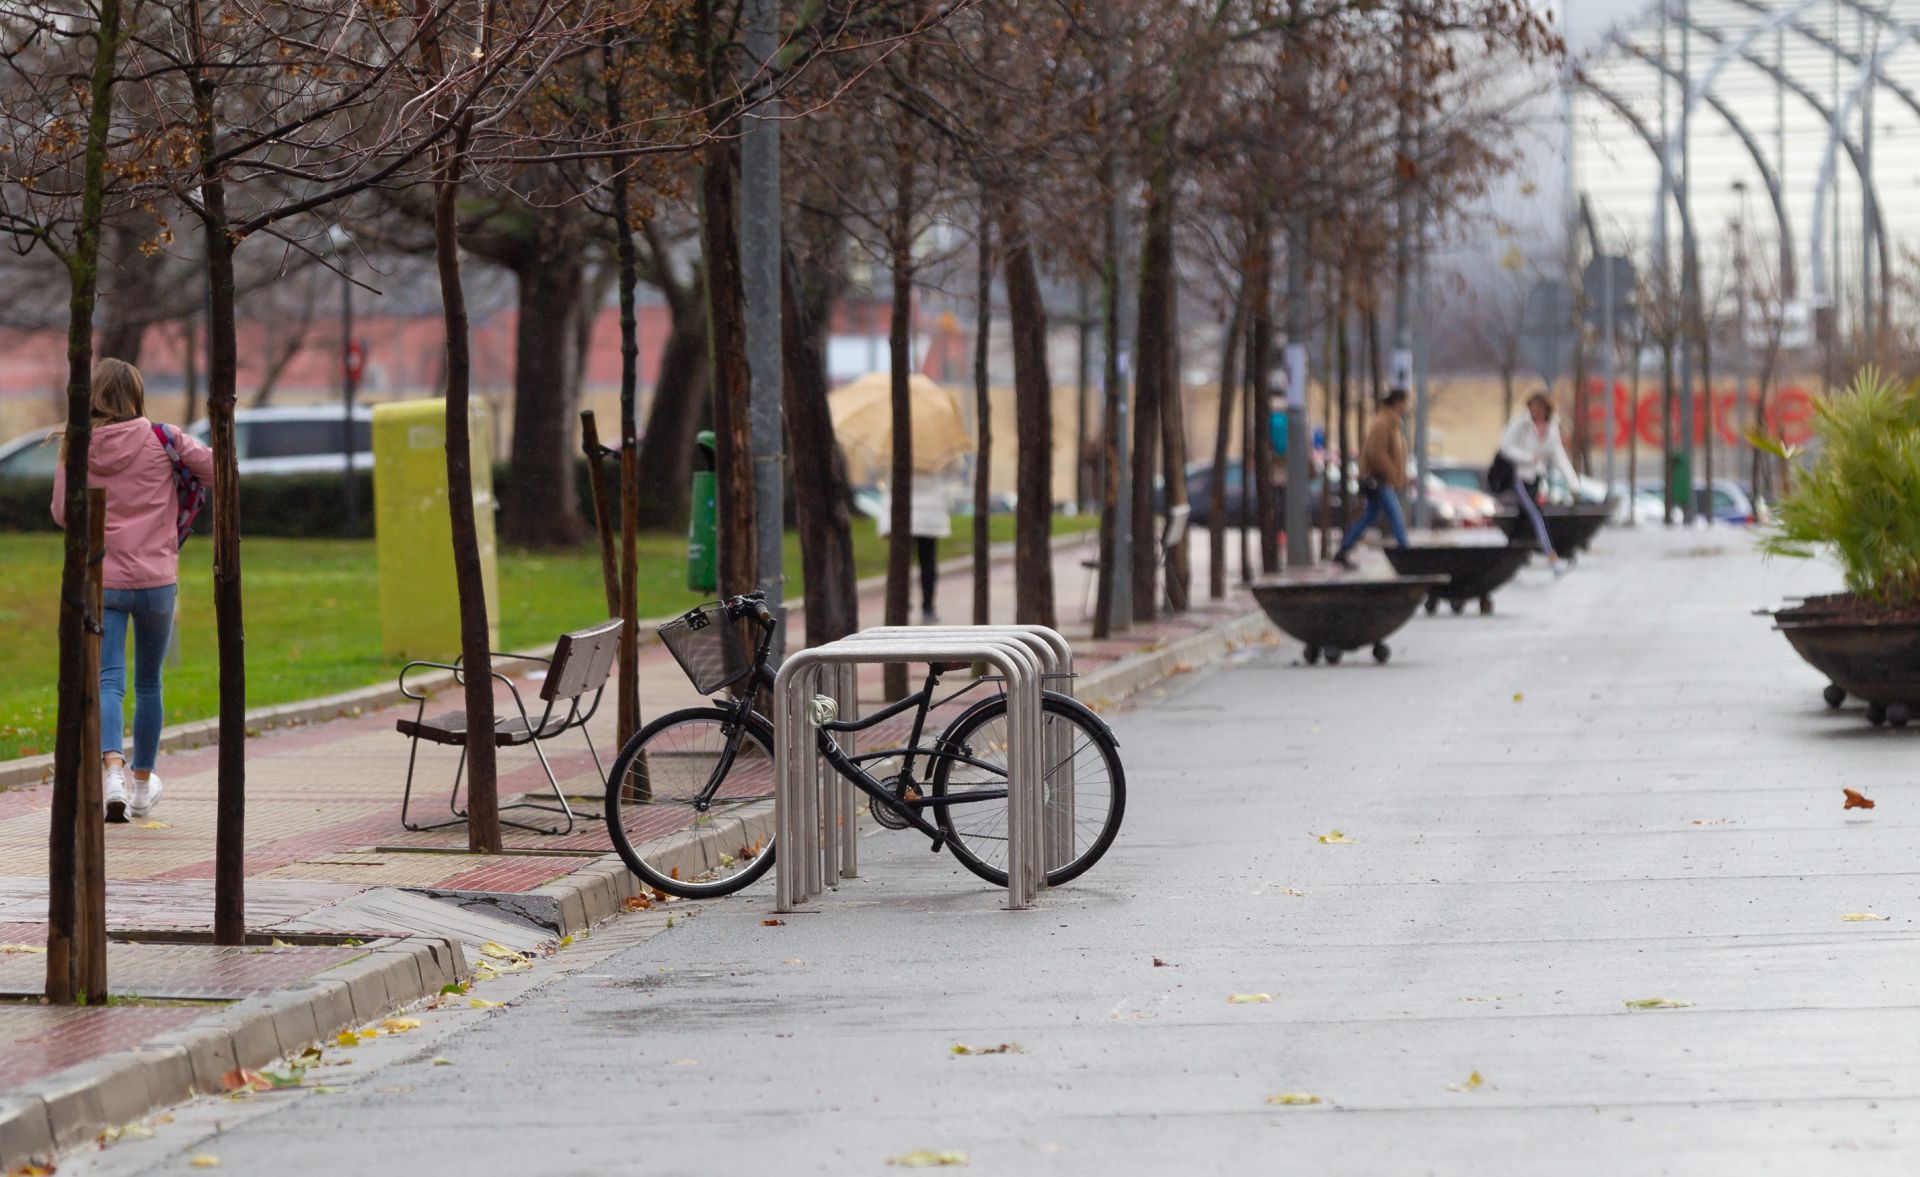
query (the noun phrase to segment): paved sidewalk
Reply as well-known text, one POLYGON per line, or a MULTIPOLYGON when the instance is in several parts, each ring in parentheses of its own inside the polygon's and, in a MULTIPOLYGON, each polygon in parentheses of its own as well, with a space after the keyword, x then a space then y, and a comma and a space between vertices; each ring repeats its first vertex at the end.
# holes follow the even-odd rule
MULTIPOLYGON (((436 1049, 452 1066, 399 1062, 370 1090, 302 1100, 207 1142, 229 1169, 293 1174, 351 1171, 707 1174, 719 1166, 792 1174, 877 1174, 919 1150, 964 1152, 979 1173, 1648 1174, 1888 1174, 1920 1172, 1920 1023, 1912 731, 1875 730, 1820 703, 1820 682, 1749 609, 1838 582, 1822 567, 1760 560, 1741 535, 1607 535, 1577 573, 1555 586, 1537 569, 1503 592, 1497 615, 1418 617, 1396 640, 1393 662, 1305 668, 1292 645, 1244 650, 1229 668, 1180 677, 1115 715, 1131 787, 1126 826, 1107 860, 1027 913, 999 911, 995 893, 913 839, 877 835, 863 851, 863 878, 768 927, 769 887, 705 906, 699 919, 536 994, 436 1049), (540 1091, 539 1130, 499 1122, 540 1091), (1875 811, 1842 810, 1842 784, 1877 798, 1875 811), (953 1047, 1018 1047, 991 1057, 956 1057, 953 1047)), ((179 1173, 196 1143, 165 1136, 139 1171, 179 1173)))
MULTIPOLYGON (((507 829, 507 855, 469 856, 464 825, 426 833, 404 831, 398 817, 408 744, 393 726, 411 707, 370 711, 357 717, 263 734, 248 742, 248 914, 260 946, 225 950, 203 943, 115 943, 108 964, 114 994, 139 996, 144 1003, 75 1011, 7 1001, 38 996, 44 967, 46 868, 50 787, 0 791, 0 1094, 85 1059, 140 1044, 194 1020, 213 1003, 270 995, 289 983, 328 973, 362 954, 347 941, 423 935, 463 940, 468 958, 490 941, 525 950, 581 923, 588 912, 567 908, 566 892, 583 870, 603 871, 611 847, 597 816, 602 786, 584 742, 572 735, 549 746, 549 759, 583 819, 564 837, 507 829), (501 918, 462 915, 462 909, 408 897, 406 891, 471 893, 467 907, 485 906, 501 918)), ((117 939, 143 932, 162 939, 187 939, 211 925, 216 750, 207 748, 161 757, 167 796, 149 820, 107 827, 109 925, 117 939)), ((1245 616, 1245 597, 1134 629, 1112 641, 1092 643, 1078 614, 1083 548, 1071 545, 1058 551, 1055 571, 1063 621, 1083 674, 1245 616)), ((642 649, 640 690, 647 715, 700 701, 664 649, 654 643, 642 649)), ((412 819, 444 820, 457 751, 421 745, 412 819)), ((546 780, 529 749, 501 750, 501 796, 545 792, 546 780)), ((970 576, 950 572, 942 578, 939 606, 944 617, 957 621, 969 615, 970 576)), ((994 570, 995 611, 1011 621, 1012 565, 1002 561, 994 570)), ((603 763, 616 751, 610 705, 591 726, 603 763)), ((880 596, 862 598, 862 621, 878 624, 880 596)), ((532 704, 539 684, 523 678, 519 690, 532 704)), ((864 691, 878 697, 878 673, 863 680, 864 691)), ((458 707, 457 696, 446 696, 429 711, 458 707)))

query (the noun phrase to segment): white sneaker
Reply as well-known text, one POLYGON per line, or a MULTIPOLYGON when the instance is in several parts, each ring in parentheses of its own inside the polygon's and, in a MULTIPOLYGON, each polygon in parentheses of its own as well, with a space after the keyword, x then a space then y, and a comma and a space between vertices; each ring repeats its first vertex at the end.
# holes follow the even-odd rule
POLYGON ((130 806, 131 815, 135 818, 145 818, 150 814, 163 795, 163 785, 157 773, 151 773, 145 782, 135 779, 132 800, 130 806))
POLYGON ((105 821, 111 823, 125 823, 128 819, 128 798, 126 788, 126 774, 123 766, 107 765, 103 771, 105 810, 105 821))

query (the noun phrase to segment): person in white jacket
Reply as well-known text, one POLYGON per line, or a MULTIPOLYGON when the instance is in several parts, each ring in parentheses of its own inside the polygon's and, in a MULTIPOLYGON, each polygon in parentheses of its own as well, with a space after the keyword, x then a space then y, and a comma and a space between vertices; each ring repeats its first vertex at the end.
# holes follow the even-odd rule
POLYGON ((1538 504, 1540 484, 1550 467, 1559 471, 1569 484, 1577 484, 1577 476, 1554 418, 1554 403, 1545 392, 1536 392, 1529 398, 1523 411, 1515 415, 1505 428, 1489 477, 1490 489, 1496 494, 1512 493, 1522 514, 1529 520, 1539 546, 1557 576, 1565 570, 1551 543, 1538 504))
MULTIPOLYGON (((938 541, 951 535, 951 507, 945 483, 934 476, 915 472, 910 487, 910 527, 920 571, 923 623, 936 622, 935 595, 938 579, 938 541)), ((890 494, 887 508, 878 521, 878 533, 883 539, 891 534, 892 504, 890 494)))

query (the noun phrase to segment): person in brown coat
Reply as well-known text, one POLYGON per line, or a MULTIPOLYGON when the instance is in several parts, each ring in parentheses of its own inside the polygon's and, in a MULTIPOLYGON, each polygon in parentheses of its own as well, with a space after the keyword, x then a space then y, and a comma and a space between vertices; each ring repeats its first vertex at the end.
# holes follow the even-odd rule
POLYGON ((1407 484, 1407 449, 1401 425, 1409 402, 1407 390, 1395 388, 1387 394, 1363 441, 1360 458, 1360 486, 1365 499, 1365 509, 1360 519, 1347 531, 1333 561, 1348 570, 1354 567, 1349 553, 1367 531, 1384 515, 1399 546, 1408 546, 1404 517, 1397 493, 1407 484))

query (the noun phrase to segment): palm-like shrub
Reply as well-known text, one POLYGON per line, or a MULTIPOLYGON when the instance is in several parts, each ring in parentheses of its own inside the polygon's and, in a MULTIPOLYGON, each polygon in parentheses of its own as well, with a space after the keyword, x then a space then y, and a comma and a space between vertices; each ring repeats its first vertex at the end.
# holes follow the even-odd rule
POLYGON ((1898 384, 1871 368, 1863 370, 1847 392, 1815 405, 1814 433, 1820 445, 1814 461, 1779 505, 1776 526, 1763 543, 1769 553, 1802 558, 1830 550, 1842 567, 1848 589, 1858 597, 1886 607, 1920 606, 1920 383, 1898 384))

